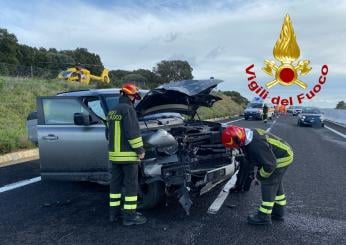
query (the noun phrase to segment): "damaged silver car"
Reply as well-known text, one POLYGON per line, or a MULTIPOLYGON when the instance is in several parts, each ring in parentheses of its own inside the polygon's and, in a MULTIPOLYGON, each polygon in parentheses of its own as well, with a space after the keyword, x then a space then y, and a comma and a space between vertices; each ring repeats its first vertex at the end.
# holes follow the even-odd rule
MULTIPOLYGON (((139 177, 140 189, 140 207, 145 208, 151 208, 163 201, 166 195, 175 195, 187 213, 192 205, 191 196, 204 194, 220 183, 231 177, 238 168, 239 164, 236 160, 237 151, 224 148, 221 142, 221 137, 224 127, 221 123, 200 120, 197 111, 201 106, 209 107, 222 98, 212 95, 212 91, 222 80, 186 80, 168 83, 148 91, 141 91, 145 97, 136 105, 146 153, 146 158, 140 164, 140 173, 139 177)), ((38 144, 41 164, 41 175, 43 179, 49 179, 71 181, 92 181, 106 184, 109 180, 107 145, 105 134, 105 119, 108 111, 116 105, 120 96, 119 89, 100 89, 98 90, 85 90, 60 93, 55 96, 37 98, 37 112, 29 114, 27 122, 30 140, 38 144)))

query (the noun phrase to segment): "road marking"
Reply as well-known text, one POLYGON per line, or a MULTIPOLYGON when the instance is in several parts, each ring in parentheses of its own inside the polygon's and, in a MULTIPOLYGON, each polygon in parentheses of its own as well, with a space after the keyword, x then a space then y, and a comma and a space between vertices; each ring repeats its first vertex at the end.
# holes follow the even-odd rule
POLYGON ((325 125, 324 127, 329 130, 335 133, 336 134, 337 134, 342 137, 345 138, 346 138, 346 135, 340 132, 325 125))
POLYGON ((244 118, 240 118, 240 119, 233 120, 228 122, 222 123, 223 126, 226 126, 234 122, 240 121, 245 119, 244 118))
POLYGON ((266 132, 270 132, 270 131, 276 122, 278 120, 274 120, 274 121, 269 128, 266 129, 266 132))
POLYGON ((243 118, 242 118, 228 122, 229 123, 240 121, 245 119, 243 118))
POLYGON ((337 122, 334 122, 334 121, 327 119, 324 120, 327 121, 331 123, 339 126, 345 128, 346 126, 346 124, 342 124, 337 122))
POLYGON ((238 169, 231 178, 225 185, 217 197, 211 205, 208 210, 207 213, 212 214, 216 214, 219 210, 223 204, 225 200, 229 194, 230 189, 235 186, 237 179, 237 177, 238 169))
POLYGON ((7 185, 4 186, 0 188, 0 193, 8 191, 25 186, 26 185, 27 185, 41 181, 41 177, 36 177, 34 178, 17 182, 7 185))

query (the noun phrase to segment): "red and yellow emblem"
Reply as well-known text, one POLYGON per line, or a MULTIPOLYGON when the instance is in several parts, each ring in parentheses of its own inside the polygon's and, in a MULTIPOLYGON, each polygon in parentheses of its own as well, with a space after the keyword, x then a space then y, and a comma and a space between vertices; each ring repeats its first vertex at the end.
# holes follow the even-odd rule
POLYGON ((274 58, 282 63, 278 66, 275 61, 269 60, 265 60, 262 70, 267 74, 275 77, 275 79, 265 84, 268 89, 272 87, 277 84, 280 84, 284 86, 289 86, 295 84, 305 89, 307 88, 307 84, 302 81, 298 79, 298 75, 303 76, 309 73, 313 69, 309 66, 310 62, 309 60, 303 60, 293 63, 300 57, 300 49, 297 43, 296 38, 291 20, 289 15, 285 15, 284 22, 281 31, 280 36, 275 45, 273 50, 273 54, 274 58))

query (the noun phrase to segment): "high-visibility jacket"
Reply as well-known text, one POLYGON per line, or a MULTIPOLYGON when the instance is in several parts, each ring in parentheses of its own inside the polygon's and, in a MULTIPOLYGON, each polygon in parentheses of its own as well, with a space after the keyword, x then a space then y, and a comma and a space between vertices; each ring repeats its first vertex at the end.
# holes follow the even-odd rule
POLYGON ((118 105, 108 113, 107 118, 108 129, 109 151, 109 161, 116 163, 138 163, 139 161, 138 155, 144 152, 143 143, 141 135, 137 116, 133 104, 127 96, 124 95, 120 97, 118 105))
POLYGON ((263 178, 267 178, 273 173, 276 168, 281 168, 289 166, 293 161, 293 157, 294 155, 291 146, 286 142, 280 138, 276 136, 261 129, 254 129, 253 132, 253 139, 249 144, 244 147, 247 159, 253 164, 257 165, 259 169, 259 173, 263 178))

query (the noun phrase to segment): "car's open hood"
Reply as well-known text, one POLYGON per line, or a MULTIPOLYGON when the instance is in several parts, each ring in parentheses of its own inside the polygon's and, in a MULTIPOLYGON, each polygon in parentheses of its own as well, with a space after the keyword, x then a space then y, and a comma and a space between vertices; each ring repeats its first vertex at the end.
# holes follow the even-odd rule
POLYGON ((161 112, 176 112, 190 115, 194 115, 197 109, 201 106, 211 107, 215 102, 222 99, 209 93, 223 80, 209 79, 211 80, 185 80, 167 83, 149 91, 135 108, 140 116, 161 112))

